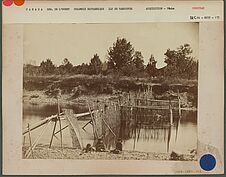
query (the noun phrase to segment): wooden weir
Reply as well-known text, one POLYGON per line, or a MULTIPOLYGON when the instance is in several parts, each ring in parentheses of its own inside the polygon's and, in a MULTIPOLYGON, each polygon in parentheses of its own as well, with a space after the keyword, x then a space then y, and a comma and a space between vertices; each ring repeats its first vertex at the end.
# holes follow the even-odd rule
MULTIPOLYGON (((159 100, 153 99, 150 95, 145 93, 142 96, 140 93, 133 95, 130 93, 113 101, 99 101, 95 102, 87 101, 89 112, 82 113, 78 114, 73 114, 72 110, 66 110, 60 113, 60 108, 58 103, 58 113, 32 125, 29 125, 27 129, 22 132, 23 136, 29 134, 30 147, 25 154, 25 157, 29 157, 32 153, 32 157, 34 149, 41 137, 45 132, 47 128, 45 127, 39 136, 32 145, 31 140, 31 133, 32 131, 45 125, 49 125, 50 122, 54 122, 54 125, 50 141, 49 148, 51 147, 54 138, 60 132, 60 137, 62 152, 63 150, 63 140, 62 131, 69 127, 72 139, 72 143, 73 147, 78 147, 82 149, 84 148, 83 142, 78 124, 78 119, 86 116, 90 116, 90 119, 82 128, 84 131, 86 126, 92 125, 94 138, 94 143, 99 137, 103 138, 106 144, 114 139, 121 138, 122 130, 124 132, 122 124, 125 124, 126 127, 128 123, 129 124, 138 124, 135 126, 151 126, 153 130, 158 128, 156 122, 161 124, 163 128, 163 121, 168 121, 170 126, 172 126, 174 121, 174 116, 181 117, 181 104, 179 96, 177 100, 159 100), (61 128, 61 121, 67 120, 67 125, 61 128), (56 125, 59 121, 60 129, 56 131, 56 125), (167 119, 162 116, 163 112, 166 115, 167 119)), ((152 94, 152 87, 151 89, 151 96, 152 94)))
POLYGON ((89 112, 77 114, 73 114, 72 110, 64 110, 66 111, 51 116, 31 125, 29 123, 27 129, 24 130, 22 134, 25 137, 28 133, 29 142, 29 146, 28 150, 24 153, 25 158, 29 158, 31 154, 33 158, 33 151, 37 145, 41 138, 45 133, 49 126, 51 122, 54 122, 53 132, 52 133, 50 141, 49 148, 51 147, 53 140, 54 137, 56 137, 56 134, 61 133, 60 139, 61 143, 61 148, 63 151, 63 144, 62 146, 63 140, 62 131, 65 129, 69 127, 72 139, 72 143, 73 147, 78 147, 82 149, 84 147, 80 133, 78 126, 77 119, 85 116, 89 116, 95 112, 93 110, 91 113, 89 112), (44 126, 44 127, 38 137, 37 136, 33 143, 32 142, 31 136, 32 132, 33 131, 42 127, 44 126), (56 131, 56 127, 57 121, 59 124, 61 120, 65 120, 68 122, 66 126, 62 128, 60 125, 60 130, 56 131))

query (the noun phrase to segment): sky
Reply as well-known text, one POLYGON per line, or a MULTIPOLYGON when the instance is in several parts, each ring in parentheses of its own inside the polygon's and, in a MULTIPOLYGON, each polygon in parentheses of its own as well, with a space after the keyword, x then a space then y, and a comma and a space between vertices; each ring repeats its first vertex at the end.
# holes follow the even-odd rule
POLYGON ((124 24, 28 24, 24 25, 24 63, 31 63, 38 65, 44 60, 50 58, 56 66, 61 65, 64 58, 66 58, 74 65, 85 63, 89 63, 90 59, 97 53, 102 61, 107 61, 107 50, 111 47, 118 37, 127 39, 133 46, 136 51, 141 51, 144 58, 144 62, 146 65, 152 53, 157 61, 157 68, 165 67, 164 58, 164 54, 168 48, 173 50, 186 43, 190 44, 193 50, 192 56, 198 59, 198 52, 199 40, 198 38, 199 34, 198 23, 130 23, 124 24))

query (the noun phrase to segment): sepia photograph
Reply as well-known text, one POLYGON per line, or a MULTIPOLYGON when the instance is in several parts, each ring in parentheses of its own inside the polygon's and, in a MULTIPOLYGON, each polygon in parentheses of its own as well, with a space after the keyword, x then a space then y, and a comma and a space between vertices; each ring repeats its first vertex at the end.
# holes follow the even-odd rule
POLYGON ((68 24, 23 24, 23 93, 22 142, 21 147, 23 159, 59 159, 92 160, 142 160, 197 161, 198 125, 197 127, 198 111, 199 32, 199 22, 150 22, 148 23, 118 23, 68 24))

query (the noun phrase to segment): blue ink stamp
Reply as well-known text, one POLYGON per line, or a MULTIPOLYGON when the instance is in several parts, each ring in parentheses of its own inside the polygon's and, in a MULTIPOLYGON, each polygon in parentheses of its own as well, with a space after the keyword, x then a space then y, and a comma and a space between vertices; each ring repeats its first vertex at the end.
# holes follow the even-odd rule
POLYGON ((202 169, 206 171, 210 171, 214 169, 216 165, 216 159, 213 155, 209 154, 206 154, 202 156, 199 162, 202 169))

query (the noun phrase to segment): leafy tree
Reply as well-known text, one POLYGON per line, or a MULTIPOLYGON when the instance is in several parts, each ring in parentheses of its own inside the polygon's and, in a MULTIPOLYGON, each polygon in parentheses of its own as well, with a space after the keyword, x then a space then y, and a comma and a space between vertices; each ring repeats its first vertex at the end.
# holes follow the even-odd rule
POLYGON ((157 74, 157 70, 156 65, 157 61, 155 59, 153 55, 151 55, 151 58, 150 56, 149 61, 146 67, 146 71, 149 76, 156 76, 157 74))
POLYGON ((52 61, 50 60, 52 59, 47 59, 46 61, 42 61, 40 64, 40 67, 42 74, 53 74, 55 70, 55 67, 52 61))
POLYGON ((90 66, 91 74, 96 74, 97 75, 101 73, 102 69, 102 63, 98 55, 96 53, 91 60, 89 66, 90 66))
POLYGON ((164 55, 166 56, 165 61, 163 61, 167 64, 165 73, 168 77, 169 76, 184 78, 190 79, 193 78, 197 78, 198 74, 198 62, 197 62, 193 59, 195 58, 191 56, 192 52, 191 46, 188 44, 183 44, 185 45, 181 45, 177 50, 172 50, 168 49, 164 55))
POLYGON ((127 68, 132 62, 133 59, 134 49, 130 42, 126 42, 128 41, 124 38, 117 38, 116 42, 114 44, 113 42, 113 47, 110 47, 108 51, 108 68, 111 70, 119 72, 123 71, 123 69, 127 68))
POLYGON ((140 51, 136 51, 133 57, 133 62, 137 71, 140 72, 144 70, 144 62, 143 57, 140 51))
POLYGON ((63 64, 58 67, 59 71, 60 74, 64 74, 69 73, 72 71, 73 66, 67 58, 65 58, 62 63, 63 64))
POLYGON ((103 64, 102 63, 102 68, 101 68, 103 76, 104 75, 106 75, 107 74, 108 66, 107 62, 105 60, 103 64))
POLYGON ((75 69, 73 69, 76 74, 90 74, 90 68, 88 64, 84 63, 80 64, 82 65, 78 65, 73 68, 75 69))
POLYGON ((40 67, 38 66, 33 65, 29 64, 24 64, 23 69, 23 75, 26 76, 35 76, 40 75, 40 67))

